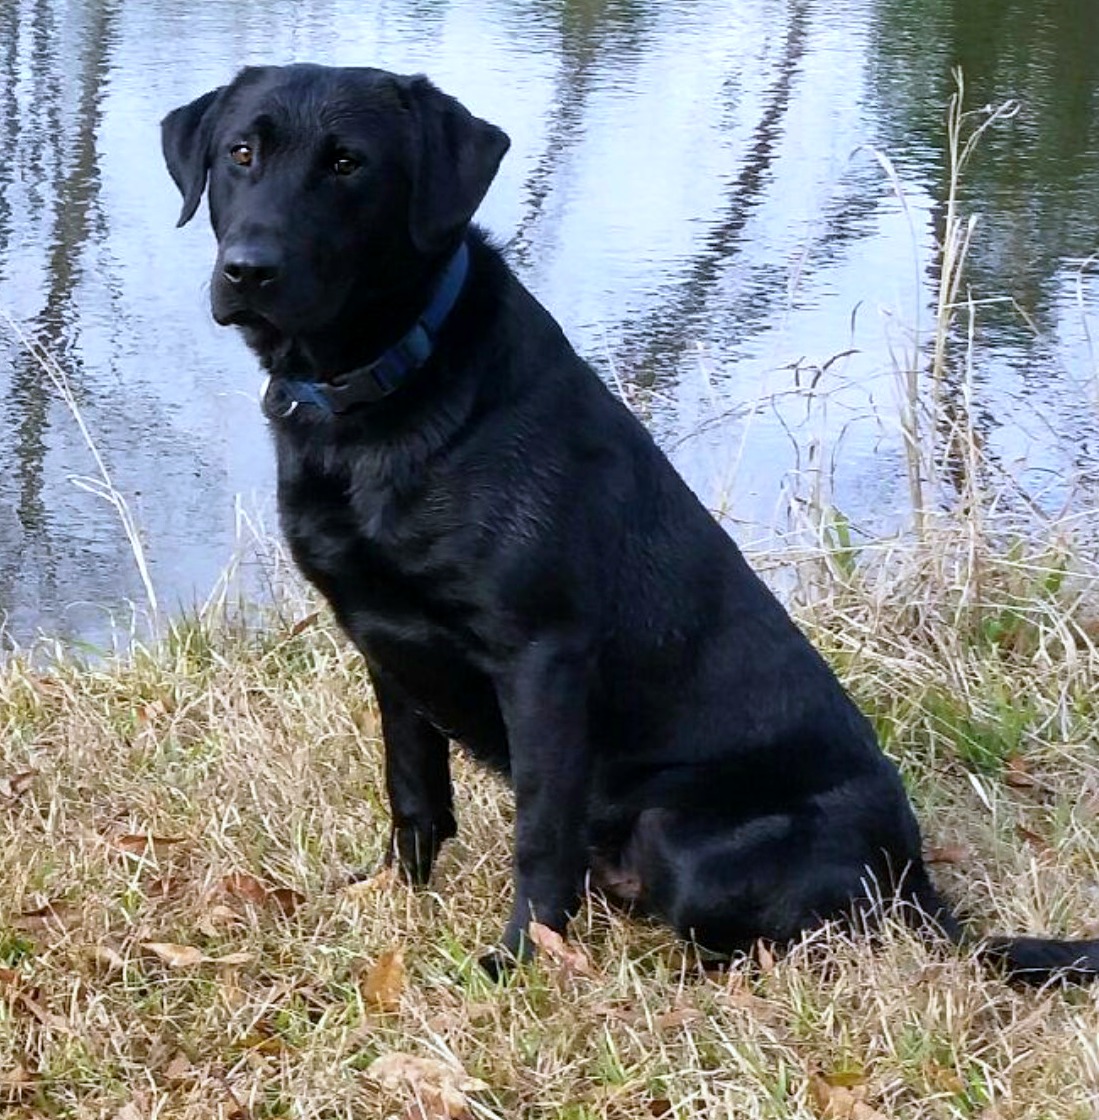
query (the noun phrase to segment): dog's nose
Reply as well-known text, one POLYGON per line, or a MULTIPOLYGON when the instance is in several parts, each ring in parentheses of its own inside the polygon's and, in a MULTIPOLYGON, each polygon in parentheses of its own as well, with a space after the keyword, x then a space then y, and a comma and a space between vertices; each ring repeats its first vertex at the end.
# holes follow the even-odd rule
POLYGON ((227 252, 223 260, 222 271, 226 280, 235 287, 246 290, 268 288, 279 278, 281 271, 279 262, 273 253, 267 252, 254 247, 243 246, 227 252))

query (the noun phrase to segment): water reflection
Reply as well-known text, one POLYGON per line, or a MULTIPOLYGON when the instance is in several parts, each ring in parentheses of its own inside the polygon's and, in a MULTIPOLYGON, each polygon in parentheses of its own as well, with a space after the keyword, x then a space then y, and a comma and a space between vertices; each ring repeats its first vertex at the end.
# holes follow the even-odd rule
MULTIPOLYGON (((764 0, 385 0, 265 0, 184 6, 161 0, 0 0, 0 307, 62 363, 117 483, 142 525, 161 601, 189 603, 209 588, 235 548, 235 502, 270 511, 272 453, 253 399, 258 373, 241 344, 209 322, 205 291, 212 245, 201 221, 176 232, 177 199, 156 155, 159 116, 248 63, 299 58, 424 72, 510 132, 515 143, 481 215, 584 354, 626 388, 640 387, 654 429, 706 501, 729 502, 745 522, 769 525, 784 472, 830 453, 832 497, 854 518, 887 526, 905 502, 891 369, 912 352, 911 331, 927 325, 948 172, 942 133, 952 65, 966 67, 969 106, 1019 97, 1020 115, 985 138, 965 184, 965 205, 983 211, 968 276, 979 305, 975 355, 980 427, 990 460, 1018 473, 1038 502, 1056 506, 1097 480, 1094 337, 1099 299, 1091 272, 1076 295, 1080 262, 1099 248, 1099 37, 1092 32, 1094 0, 764 0), (907 216, 868 149, 887 152, 905 185, 907 216), (828 407, 809 423, 805 382, 828 407)), ((0 610, 23 639, 37 628, 101 638, 100 609, 140 597, 140 586, 112 509, 69 484, 91 464, 72 421, 0 319, 0 610)))
POLYGON ((623 69, 643 53, 651 17, 650 6, 630 0, 558 0, 548 3, 537 2, 507 6, 506 17, 518 29, 525 23, 548 31, 546 47, 557 57, 553 99, 545 123, 541 153, 526 177, 522 188, 523 214, 508 244, 511 256, 520 267, 530 267, 534 250, 540 243, 533 234, 535 224, 542 218, 546 203, 560 175, 566 174, 583 134, 590 92, 601 81, 628 82, 628 71, 623 69))
MULTIPOLYGON (((1088 336, 1089 304, 1076 300, 1076 271, 1099 247, 1099 38, 1095 33, 1095 5, 1087 0, 880 0, 872 51, 875 99, 885 146, 902 157, 906 173, 922 181, 932 200, 932 227, 941 239, 950 169, 944 145, 942 105, 952 84, 951 69, 960 65, 965 75, 967 109, 1013 97, 1020 103, 1014 119, 987 132, 969 167, 962 188, 963 205, 982 216, 969 258, 968 283, 980 307, 974 362, 976 383, 990 389, 976 424, 987 433, 1003 428, 997 398, 1036 403, 1072 459, 1072 475, 1084 484, 1098 480, 1094 375, 1099 372, 1088 336)), ((955 372, 969 343, 963 337, 953 347, 955 372)), ((1005 456, 1018 450, 1014 440, 1001 448, 1005 456)))
MULTIPOLYGON (((779 55, 773 65, 774 74, 761 98, 761 113, 753 127, 735 173, 722 188, 723 204, 719 213, 714 216, 695 253, 654 310, 635 330, 641 352, 628 358, 629 366, 637 370, 636 381, 644 388, 670 376, 686 345, 701 332, 701 323, 712 304, 715 283, 745 247, 742 239, 749 220, 765 195, 783 132, 783 121, 808 40, 809 4, 803 0, 794 0, 789 6, 779 55)), ((773 310, 770 299, 741 302, 736 313, 725 319, 734 346, 738 333, 742 337, 773 310)), ((735 117, 736 85, 728 83, 731 115, 735 117)), ((783 287, 772 288, 772 294, 782 294, 783 287)))

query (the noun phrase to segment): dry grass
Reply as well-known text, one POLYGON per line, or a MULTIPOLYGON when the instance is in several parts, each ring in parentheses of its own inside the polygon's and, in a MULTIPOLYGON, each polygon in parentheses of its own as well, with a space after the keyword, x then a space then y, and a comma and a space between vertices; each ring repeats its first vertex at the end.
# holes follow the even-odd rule
MULTIPOLYGON (((378 865, 387 830, 375 719, 360 663, 323 614, 300 629, 281 623, 249 630, 223 619, 182 625, 163 644, 96 668, 63 657, 45 669, 14 659, 0 670, 0 1087, 20 1115, 186 1117, 346 1116, 603 1117, 1095 1117, 1099 1108, 1099 998, 1090 991, 1016 992, 963 957, 890 927, 876 943, 825 933, 772 962, 713 975, 662 930, 623 920, 592 900, 573 928, 587 958, 573 968, 545 957, 500 988, 490 985, 470 959, 500 931, 509 902, 509 797, 496 781, 458 761, 456 775, 462 836, 445 851, 432 892, 415 893, 384 879, 346 889, 348 872, 378 865), (381 1086, 368 1067, 393 1051, 457 1064, 486 1087, 449 1096, 381 1086), (403 969, 384 954, 401 949, 403 969)), ((1094 576, 1043 557, 986 559, 981 610, 967 601, 967 537, 942 531, 931 566, 912 553, 886 559, 832 549, 802 566, 828 565, 830 593, 801 608, 803 621, 875 720, 911 783, 945 887, 986 929, 1085 933, 1099 921, 1099 758, 1094 737, 1099 659, 1091 642, 1094 576)))

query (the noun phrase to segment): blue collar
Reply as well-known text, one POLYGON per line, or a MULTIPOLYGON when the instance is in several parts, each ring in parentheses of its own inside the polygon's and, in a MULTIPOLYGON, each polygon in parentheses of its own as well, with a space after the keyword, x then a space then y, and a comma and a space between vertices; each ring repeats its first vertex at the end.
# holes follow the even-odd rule
POLYGON ((434 351, 436 335, 455 305, 468 275, 470 252, 464 239, 441 273, 427 307, 409 331, 397 342, 371 363, 351 370, 330 381, 310 381, 269 377, 261 393, 261 407, 268 420, 286 419, 302 405, 315 407, 327 415, 338 415, 363 405, 376 403, 396 391, 409 377, 426 363, 434 351))

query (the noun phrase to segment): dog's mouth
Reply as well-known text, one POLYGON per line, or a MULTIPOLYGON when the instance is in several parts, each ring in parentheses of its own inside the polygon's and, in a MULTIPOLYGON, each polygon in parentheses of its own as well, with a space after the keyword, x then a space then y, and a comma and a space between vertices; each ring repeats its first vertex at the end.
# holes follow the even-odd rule
POLYGON ((214 310, 213 315, 216 322, 222 326, 234 326, 247 329, 266 330, 272 330, 276 327, 269 319, 253 309, 244 307, 235 307, 227 310, 214 310))

